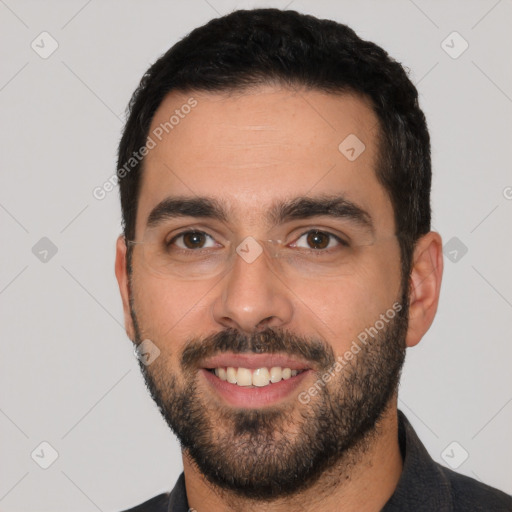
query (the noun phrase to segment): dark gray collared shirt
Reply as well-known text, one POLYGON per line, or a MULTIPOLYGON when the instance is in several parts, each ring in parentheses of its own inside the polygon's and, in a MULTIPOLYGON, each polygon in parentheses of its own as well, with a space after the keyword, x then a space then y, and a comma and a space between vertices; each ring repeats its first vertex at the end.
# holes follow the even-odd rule
MULTIPOLYGON (((381 512, 512 512, 512 496, 441 466, 432 459, 403 413, 398 410, 400 448, 403 460, 403 471, 394 493, 381 512)), ((172 492, 159 495, 140 505, 124 512, 188 512, 189 508, 186 495, 184 475, 182 472, 172 492)))

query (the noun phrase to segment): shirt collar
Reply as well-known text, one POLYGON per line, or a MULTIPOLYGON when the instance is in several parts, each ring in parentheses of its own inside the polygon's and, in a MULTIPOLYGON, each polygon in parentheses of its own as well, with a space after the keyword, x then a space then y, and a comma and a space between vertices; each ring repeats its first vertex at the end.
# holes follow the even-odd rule
POLYGON ((398 433, 403 462, 403 470, 396 488, 393 494, 384 507, 381 512, 391 512, 409 510, 414 510, 418 512, 435 510, 439 512, 453 512, 453 507, 450 483, 442 471, 440 466, 432 459, 404 414, 398 409, 398 433))
POLYGON ((169 497, 169 501, 168 512, 188 512, 189 508, 188 502, 186 494, 185 479, 183 471, 179 477, 169 497))

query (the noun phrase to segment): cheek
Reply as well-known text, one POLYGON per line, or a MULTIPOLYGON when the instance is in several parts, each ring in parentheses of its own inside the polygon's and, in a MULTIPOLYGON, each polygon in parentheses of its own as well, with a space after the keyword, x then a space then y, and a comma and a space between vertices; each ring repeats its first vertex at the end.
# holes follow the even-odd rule
POLYGON ((320 282, 309 281, 307 285, 295 289, 297 296, 303 300, 297 303, 298 315, 309 319, 309 327, 311 331, 320 333, 325 339, 329 341, 337 353, 344 352, 360 332, 371 326, 401 297, 400 290, 401 279, 399 257, 398 253, 385 257, 381 255, 372 257, 358 267, 357 271, 350 275, 320 282))
POLYGON ((134 273, 133 288, 135 308, 140 327, 144 329, 144 336, 165 342, 170 339, 181 340, 188 338, 196 332, 205 321, 206 304, 208 300, 208 293, 215 286, 215 282, 205 281, 196 281, 182 282, 160 277, 141 271, 134 273))

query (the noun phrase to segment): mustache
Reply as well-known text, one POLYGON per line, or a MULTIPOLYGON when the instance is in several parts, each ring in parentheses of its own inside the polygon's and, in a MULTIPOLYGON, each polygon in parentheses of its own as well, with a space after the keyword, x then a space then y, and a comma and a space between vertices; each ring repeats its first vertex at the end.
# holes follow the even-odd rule
POLYGON ((292 356, 296 356, 309 362, 314 363, 320 368, 325 370, 335 364, 335 356, 331 346, 319 338, 312 339, 286 331, 270 328, 246 335, 232 328, 230 328, 208 336, 203 339, 193 338, 188 342, 182 354, 180 363, 184 371, 199 367, 201 360, 226 352, 239 353, 269 354, 282 353, 292 356))

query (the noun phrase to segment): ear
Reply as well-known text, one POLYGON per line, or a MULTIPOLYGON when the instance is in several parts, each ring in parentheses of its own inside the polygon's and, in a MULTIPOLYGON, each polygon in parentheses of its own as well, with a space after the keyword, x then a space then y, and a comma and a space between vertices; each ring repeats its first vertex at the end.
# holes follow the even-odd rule
POLYGON ((132 320, 129 301, 130 299, 129 276, 127 271, 126 256, 127 249, 124 236, 120 235, 117 240, 116 245, 115 272, 123 304, 125 327, 126 332, 129 338, 133 341, 135 340, 135 331, 132 320))
POLYGON ((405 344, 409 347, 415 346, 430 328, 436 313, 438 305, 443 271, 442 239, 438 233, 431 231, 419 239, 414 250, 410 281, 410 289, 409 324, 405 344))

